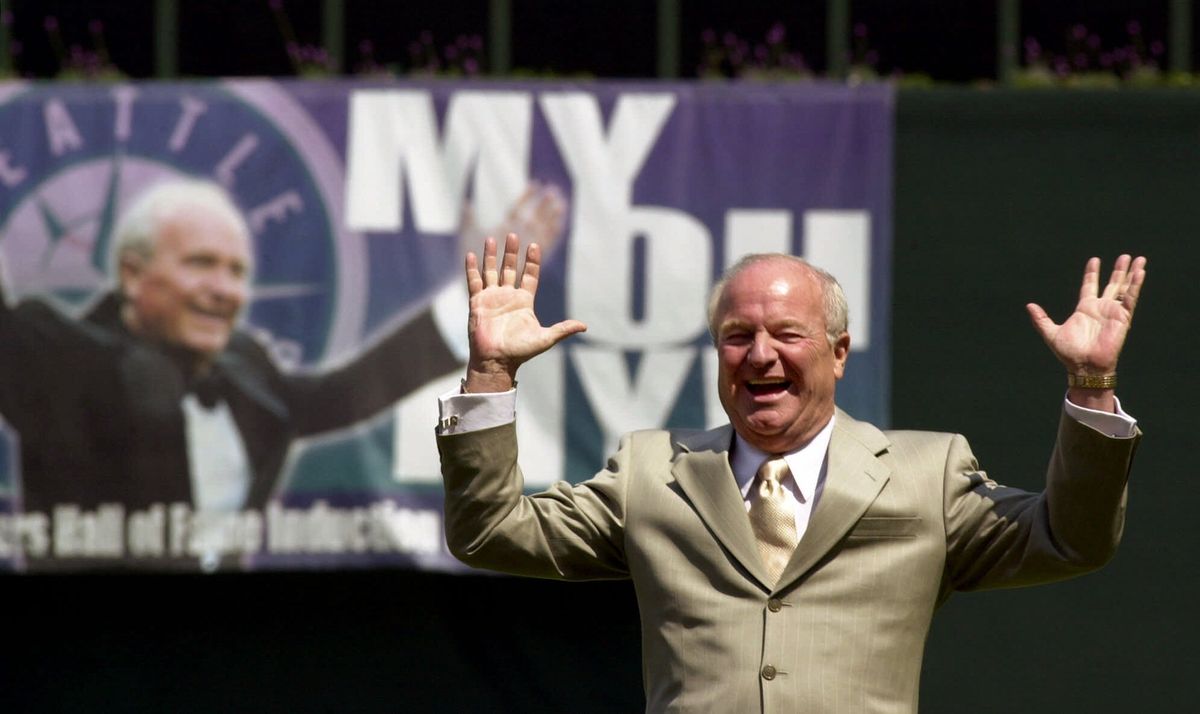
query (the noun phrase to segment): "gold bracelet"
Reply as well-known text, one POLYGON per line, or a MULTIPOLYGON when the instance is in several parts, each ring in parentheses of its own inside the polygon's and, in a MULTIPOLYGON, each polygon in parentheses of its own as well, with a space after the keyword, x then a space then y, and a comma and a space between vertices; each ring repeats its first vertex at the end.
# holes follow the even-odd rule
POLYGON ((1067 378, 1068 386, 1073 388, 1096 389, 1114 389, 1117 385, 1117 374, 1101 375, 1075 374, 1068 373, 1067 378))

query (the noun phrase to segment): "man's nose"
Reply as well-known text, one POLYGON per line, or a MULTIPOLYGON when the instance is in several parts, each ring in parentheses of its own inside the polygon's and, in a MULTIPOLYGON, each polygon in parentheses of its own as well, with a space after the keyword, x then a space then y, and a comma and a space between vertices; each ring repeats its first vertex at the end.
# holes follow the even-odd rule
POLYGON ((757 367, 761 367, 769 365, 777 359, 777 353, 771 342, 770 336, 764 333, 761 333, 756 335, 750 349, 748 358, 752 366, 757 367))
POLYGON ((210 281, 210 287, 214 294, 221 299, 239 305, 245 300, 248 290, 247 282, 244 275, 232 270, 217 270, 210 281))

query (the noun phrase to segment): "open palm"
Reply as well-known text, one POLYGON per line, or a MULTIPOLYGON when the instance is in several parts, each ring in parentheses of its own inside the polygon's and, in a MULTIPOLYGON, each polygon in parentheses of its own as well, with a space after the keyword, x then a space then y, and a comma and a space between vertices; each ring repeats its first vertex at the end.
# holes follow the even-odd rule
POLYGON ((1040 306, 1030 303, 1027 308, 1035 327, 1054 354, 1073 375, 1105 375, 1115 373, 1119 356, 1132 322, 1132 317, 1145 276, 1145 257, 1131 259, 1129 255, 1121 255, 1115 263, 1108 284, 1101 290, 1099 286, 1100 259, 1092 257, 1087 263, 1076 309, 1061 325, 1055 323, 1040 306))
POLYGON ((497 360, 521 362, 548 349, 557 341, 549 328, 542 327, 534 311, 534 297, 529 291, 509 286, 493 286, 471 297, 469 333, 471 338, 472 356, 479 360, 497 360))
POLYGON ((520 244, 516 234, 511 233, 506 237, 503 255, 498 264, 496 241, 490 237, 485 241, 482 272, 475 253, 467 253, 466 270, 470 307, 468 331, 470 346, 466 386, 468 391, 505 391, 515 383, 516 370, 522 363, 548 349, 566 337, 586 329, 583 323, 573 320, 565 320, 550 326, 542 326, 535 313, 534 304, 540 272, 541 251, 537 244, 530 244, 527 248, 523 270, 516 269, 520 244))

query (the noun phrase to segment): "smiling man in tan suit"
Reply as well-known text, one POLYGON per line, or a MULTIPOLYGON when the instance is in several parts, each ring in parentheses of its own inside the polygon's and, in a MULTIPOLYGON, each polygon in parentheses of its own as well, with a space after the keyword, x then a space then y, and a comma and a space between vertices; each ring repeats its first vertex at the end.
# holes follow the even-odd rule
POLYGON ((1145 259, 1120 256, 1105 287, 1099 287, 1100 260, 1088 261, 1076 312, 1058 326, 1036 304, 1027 306, 1034 325, 1068 372, 1069 387, 1043 494, 1001 487, 979 469, 962 435, 880 430, 835 408, 834 393, 849 354, 845 298, 833 277, 790 255, 753 255, 736 264, 714 290, 709 320, 719 358, 719 394, 731 424, 708 432, 643 431, 627 435, 602 472, 578 486, 562 483, 534 496, 524 496, 514 425, 515 378, 518 365, 586 327, 570 320, 542 328, 533 311, 541 253, 531 244, 519 273, 517 238, 509 234, 500 257, 491 238, 485 244, 482 266, 468 254, 471 357, 461 393, 442 397, 438 440, 445 478, 447 539, 453 553, 469 565, 523 575, 567 579, 632 578, 641 610, 645 692, 648 712, 908 713, 917 711, 919 672, 933 610, 954 591, 1055 581, 1097 568, 1111 558, 1122 531, 1127 473, 1139 432, 1114 397, 1116 365, 1145 275, 1145 259))

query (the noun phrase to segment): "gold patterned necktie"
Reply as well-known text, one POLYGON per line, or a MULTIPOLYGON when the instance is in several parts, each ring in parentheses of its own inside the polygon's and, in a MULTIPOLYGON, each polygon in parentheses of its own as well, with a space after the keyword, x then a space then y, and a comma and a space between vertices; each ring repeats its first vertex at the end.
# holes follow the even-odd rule
POLYGON ((790 472, 784 458, 771 458, 764 462, 756 474, 756 482, 751 492, 749 515, 752 528, 756 536, 760 554, 773 583, 777 582, 798 543, 795 515, 786 500, 781 480, 790 472))

